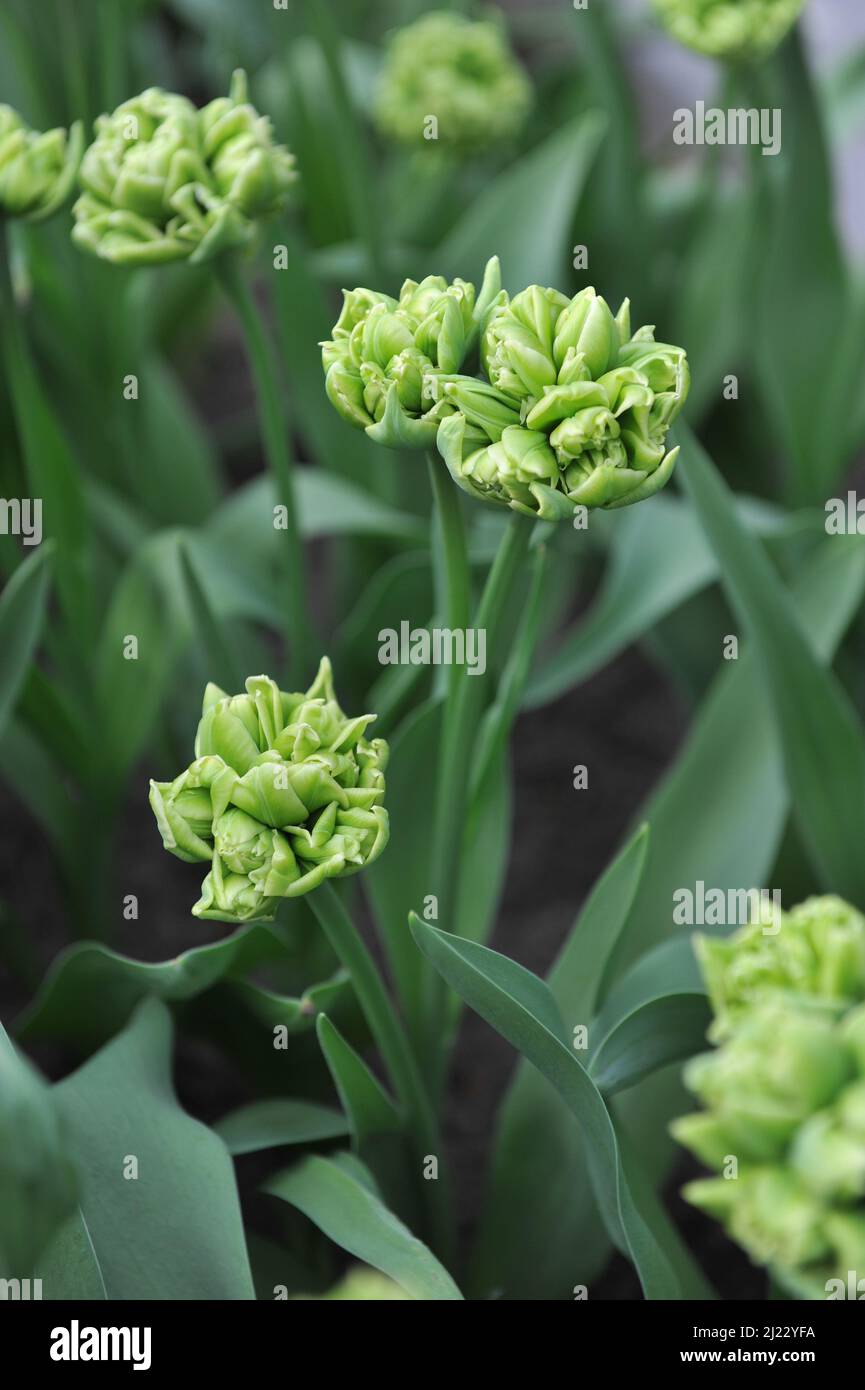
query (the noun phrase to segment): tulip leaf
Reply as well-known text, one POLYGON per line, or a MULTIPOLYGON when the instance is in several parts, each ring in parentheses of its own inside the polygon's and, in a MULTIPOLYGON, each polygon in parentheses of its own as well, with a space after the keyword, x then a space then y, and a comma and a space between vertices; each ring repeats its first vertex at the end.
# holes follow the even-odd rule
POLYGON ((574 214, 588 174, 599 149, 606 122, 598 112, 590 112, 567 124, 486 187, 470 204, 462 218, 446 237, 435 258, 437 272, 481 283, 488 256, 496 253, 500 258, 504 285, 514 294, 529 284, 561 284, 574 214))
MULTIPOLYGON (((756 652, 745 646, 735 662, 726 663, 701 704, 674 765, 639 812, 652 826, 651 844, 629 930, 615 958, 619 969, 673 930, 674 890, 702 879, 710 888, 765 887, 781 840, 789 803, 776 728, 769 697, 761 680, 756 652), (701 805, 701 815, 694 817, 693 808, 701 805)), ((825 540, 801 570, 791 590, 791 601, 820 661, 829 662, 865 591, 865 540, 856 537, 825 540)))
POLYGON ((682 1271, 688 1263, 671 1226, 659 1208, 650 1211, 635 1197, 634 1186, 624 1170, 613 1120, 597 1087, 569 1045, 550 1025, 559 1010, 543 982, 506 958, 475 943, 462 941, 412 917, 412 931, 420 948, 460 996, 519 1050, 545 1077, 569 1107, 580 1126, 595 1194, 611 1238, 632 1260, 648 1298, 682 1299, 693 1296, 703 1282, 694 1268, 684 1281, 682 1271))
POLYGON ((701 1048, 712 1015, 689 935, 664 942, 639 961, 613 991, 591 1030, 592 1043, 589 1071, 601 1091, 607 1095, 624 1090, 658 1069, 692 1055, 701 1048))
POLYGON ((237 1155, 256 1152, 285 1145, 305 1144, 343 1137, 348 1131, 348 1123, 343 1115, 333 1109, 305 1100, 276 1099, 259 1101, 242 1107, 226 1115, 213 1127, 232 1155, 237 1155))
POLYGON ((861 369, 861 346, 852 334, 850 285, 842 248, 834 222, 831 160, 823 129, 823 120, 799 30, 794 28, 772 63, 780 84, 775 103, 784 110, 783 146, 777 160, 759 161, 766 193, 764 252, 757 281, 757 311, 754 358, 767 409, 792 471, 790 490, 795 501, 821 503, 844 467, 849 398, 856 395, 860 377, 848 377, 851 354, 861 369), (821 388, 813 390, 813 363, 821 363, 821 388), (808 280, 803 283, 802 266, 809 266, 808 280), (770 176, 763 166, 775 163, 770 176))
MULTIPOLYGON (((522 1058, 499 1110, 488 1193, 485 1198, 472 1265, 472 1291, 482 1298, 498 1287, 508 1298, 533 1297, 564 1298, 577 1281, 588 1284, 608 1255, 609 1247, 590 1193, 584 1142, 567 1104, 528 1061, 522 1058)), ((588 1025, 595 1012, 607 963, 629 916, 646 855, 647 829, 641 829, 595 885, 570 932, 547 979, 565 1020, 588 1025)))
POLYGON ((3 663, 0 672, 0 734, 3 729, 19 695, 38 644, 44 619, 52 562, 50 544, 45 544, 30 555, 17 569, 7 583, 0 598, 0 650, 3 654, 3 663))
MULTIPOLYGON (((673 496, 657 495, 650 506, 636 506, 616 516, 610 546, 610 557, 600 592, 585 618, 563 637, 529 683, 525 704, 532 708, 548 702, 589 677, 685 601, 717 578, 718 566, 692 508, 673 496)), ((738 498, 743 519, 760 534, 774 534, 786 525, 779 514, 764 504, 738 498)))
POLYGON ((141 493, 149 514, 162 526, 202 523, 218 504, 221 489, 218 466, 210 436, 194 413, 173 371, 156 353, 148 352, 136 369, 141 384, 138 401, 124 401, 121 408, 137 415, 136 436, 137 446, 147 456, 147 467, 140 469, 141 493))
POLYGON ((55 1095, 28 1060, 19 1053, 0 1024, 0 1278, 26 1279, 33 1276, 35 1263, 75 1207, 76 1176, 69 1158, 55 1095))
POLYGON ((815 658, 803 628, 769 559, 740 524, 727 488, 704 451, 683 425, 679 427, 689 457, 682 476, 722 568, 722 580, 733 606, 752 635, 778 723, 788 786, 802 839, 816 870, 829 888, 855 901, 865 900, 865 749, 862 727, 842 685, 815 658))
POLYGON ((36 1275, 42 1282, 41 1299, 49 1301, 98 1301, 107 1299, 105 1284, 86 1221, 80 1207, 62 1226, 36 1264, 36 1275))
POLYGON ((426 1301, 458 1301, 463 1297, 449 1274, 430 1251, 383 1203, 370 1174, 356 1158, 349 1163, 312 1156, 269 1180, 265 1191, 297 1207, 335 1243, 352 1255, 389 1276, 413 1298, 426 1301))
POLYGON ((150 994, 171 1003, 195 997, 225 978, 237 978, 267 959, 279 958, 286 948, 279 927, 254 922, 217 941, 187 950, 168 962, 148 963, 124 956, 98 943, 86 942, 69 947, 55 960, 34 1000, 20 1022, 18 1033, 24 1037, 63 1037, 90 1046, 107 1038, 123 1026, 134 1006, 150 994))
POLYGON ((213 1132, 180 1109, 171 1082, 171 1025, 168 1010, 155 999, 141 1004, 126 1029, 53 1090, 82 1182, 81 1207, 110 1299, 204 1300, 245 1300, 254 1296, 232 1163, 225 1145, 213 1132))
POLYGON ((319 1042, 356 1142, 360 1146, 368 1137, 402 1129, 402 1121, 397 1108, 363 1060, 346 1041, 326 1015, 319 1015, 316 1027, 319 1042))

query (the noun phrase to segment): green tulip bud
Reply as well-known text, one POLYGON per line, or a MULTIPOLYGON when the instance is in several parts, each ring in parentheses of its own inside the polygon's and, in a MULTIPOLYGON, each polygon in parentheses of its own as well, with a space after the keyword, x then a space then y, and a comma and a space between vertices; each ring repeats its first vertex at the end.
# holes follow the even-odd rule
POLYGON ((375 860, 388 842, 388 817, 383 805, 388 748, 384 740, 365 737, 374 716, 346 717, 336 699, 330 665, 325 657, 310 689, 299 693, 282 692, 268 676, 249 677, 244 694, 233 696, 208 685, 195 741, 195 762, 172 783, 151 783, 151 802, 166 848, 185 861, 206 860, 211 864, 194 916, 232 922, 272 919, 281 899, 303 896, 327 878, 352 874, 375 860))
POLYGON ((709 56, 722 59, 762 59, 778 45, 795 22, 804 5, 804 0, 654 0, 656 12, 672 36, 684 45, 709 56))
POLYGON ((532 98, 527 77, 510 51, 501 25, 493 21, 474 22, 452 12, 434 12, 395 32, 388 46, 376 96, 376 119, 383 136, 401 143, 424 148, 431 139, 430 118, 435 118, 434 142, 463 154, 475 152, 516 134, 524 122, 532 98))
POLYGON ((111 262, 136 266, 187 259, 196 264, 253 242, 259 222, 283 209, 294 177, 294 159, 284 147, 274 144, 269 121, 247 103, 245 73, 235 72, 229 97, 216 99, 200 111, 185 98, 152 87, 96 120, 96 138, 83 156, 79 175, 82 193, 73 210, 76 220, 73 238, 79 246, 111 262))
POLYGON ((77 121, 67 131, 61 128, 42 133, 29 129, 17 113, 8 105, 0 104, 0 216, 37 222, 46 219, 64 203, 72 191, 83 148, 83 126, 77 121))
POLYGON ((331 402, 347 422, 366 431, 375 441, 394 448, 428 448, 434 444, 439 420, 453 408, 445 404, 436 379, 457 373, 476 343, 481 322, 500 289, 500 268, 496 257, 489 260, 479 296, 473 285, 458 279, 450 284, 440 276, 429 276, 420 282, 406 280, 397 299, 364 288, 345 292, 342 312, 334 327, 332 339, 321 344, 326 391, 331 402))

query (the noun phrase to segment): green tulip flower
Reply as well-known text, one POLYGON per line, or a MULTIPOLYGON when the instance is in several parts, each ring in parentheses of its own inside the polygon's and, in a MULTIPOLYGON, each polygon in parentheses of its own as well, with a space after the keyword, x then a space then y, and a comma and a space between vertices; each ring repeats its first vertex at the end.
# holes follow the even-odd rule
POLYGON ((512 55, 501 25, 494 21, 474 22, 459 14, 443 11, 428 14, 392 35, 377 90, 376 119, 383 136, 406 145, 422 146, 428 141, 464 154, 477 152, 516 134, 522 126, 531 104, 531 89, 525 73, 512 55), (435 117, 436 127, 431 127, 430 118, 435 117))
POLYGON ((369 289, 345 290, 343 309, 332 331, 332 339, 321 344, 326 392, 332 404, 347 421, 383 445, 398 448, 430 448, 435 442, 439 420, 451 407, 437 399, 435 385, 437 376, 458 372, 475 345, 483 318, 501 288, 499 259, 489 260, 479 296, 473 285, 458 279, 449 284, 442 276, 429 276, 420 282, 406 280, 397 299, 369 289))
POLYGON ((207 689, 195 743, 195 761, 171 783, 151 782, 150 799, 166 849, 187 862, 209 862, 200 900, 192 909, 195 916, 229 922, 273 919, 280 899, 304 896, 326 879, 352 874, 375 860, 388 842, 388 817, 383 805, 388 744, 364 736, 375 715, 347 718, 336 701, 330 664, 324 657, 313 685, 305 693, 284 693, 266 675, 247 679, 245 694, 231 696, 211 684, 207 689))
POLYGON ((835 1004, 842 1010, 865 997, 865 917, 838 897, 814 897, 779 917, 778 930, 767 933, 762 923, 749 924, 728 938, 696 937, 695 946, 716 1017, 710 1036, 718 1041, 730 1032, 738 1017, 754 1002, 776 993, 810 996, 835 1004))
POLYGON ((654 0, 656 12, 672 36, 681 43, 701 53, 720 59, 763 59, 778 45, 798 18, 805 0, 654 0))
POLYGON ((39 222, 53 214, 67 199, 73 187, 83 148, 83 126, 77 121, 67 131, 60 128, 41 133, 28 128, 17 113, 8 105, 0 104, 0 216, 39 222))
POLYGON ((488 313, 481 342, 481 363, 489 381, 483 410, 477 409, 478 384, 467 378, 444 378, 429 383, 442 408, 437 445, 455 481, 473 495, 545 520, 571 519, 576 506, 614 508, 635 503, 657 492, 670 477, 679 450, 666 451, 666 433, 687 398, 690 377, 683 349, 655 341, 651 327, 631 335, 627 300, 616 316, 591 287, 569 299, 555 290, 532 285, 512 300, 502 291, 488 313))
POLYGON ((82 193, 73 209, 76 221, 72 236, 78 246, 117 264, 143 266, 186 259, 197 264, 253 242, 260 222, 283 209, 295 175, 293 156, 273 141, 270 123, 248 103, 245 72, 234 73, 229 97, 216 99, 200 110, 184 97, 152 87, 96 121, 96 139, 84 154, 79 175, 82 193))
POLYGON ((813 898, 783 917, 779 931, 765 934, 757 923, 724 940, 700 941, 698 955, 717 1017, 709 1035, 723 1040, 714 1052, 694 1058, 685 1069, 685 1083, 706 1107, 673 1123, 673 1135, 719 1176, 690 1183, 683 1191, 687 1199, 722 1222, 755 1262, 766 1265, 795 1296, 825 1299, 830 1279, 845 1284, 850 1270, 865 1278, 865 979, 862 950, 865 919, 838 898, 813 898))

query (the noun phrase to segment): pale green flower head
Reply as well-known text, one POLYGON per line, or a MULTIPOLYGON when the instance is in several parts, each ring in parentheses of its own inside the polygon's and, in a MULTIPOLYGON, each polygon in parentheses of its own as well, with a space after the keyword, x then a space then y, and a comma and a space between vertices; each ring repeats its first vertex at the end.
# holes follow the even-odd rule
POLYGON ((398 448, 430 448, 435 442, 439 419, 452 408, 436 396, 436 377, 458 372, 477 343, 480 324, 501 287, 500 264, 494 256, 488 263, 479 295, 473 284, 457 279, 449 284, 443 277, 431 275, 419 282, 406 280, 397 298, 363 288, 345 292, 342 312, 332 331, 332 339, 321 344, 327 396, 343 418, 381 444, 398 448))
POLYGON ((72 191, 83 148, 83 126, 77 121, 67 130, 60 128, 42 133, 29 128, 14 109, 0 103, 0 217, 19 218, 34 222, 46 219, 61 207, 72 191))
POLYGON ((324 657, 313 685, 302 693, 284 693, 266 676, 248 678, 244 694, 231 696, 211 684, 207 688, 195 743, 195 761, 171 783, 151 782, 150 801, 166 848, 184 861, 210 863, 194 916, 230 922, 273 919, 280 899, 303 896, 327 878, 348 876, 374 861, 388 843, 388 816, 383 804, 388 747, 382 739, 367 739, 365 730, 376 716, 346 717, 335 698, 330 663, 324 657))
POLYGON ((73 209, 76 221, 72 236, 78 246, 114 263, 139 267, 186 259, 197 264, 254 242, 260 221, 282 210, 295 177, 293 156, 273 141, 270 123, 247 102, 246 74, 234 73, 229 97, 215 99, 200 111, 184 97, 152 87, 96 121, 96 137, 83 156, 79 177, 82 192, 73 209))
POLYGON ((656 12, 672 36, 681 43, 699 52, 715 58, 737 60, 746 59, 761 60, 777 46, 794 24, 804 6, 805 0, 653 0, 656 12))
POLYGON ((775 994, 796 994, 817 998, 837 1005, 840 1011, 865 997, 865 917, 837 896, 814 897, 781 915, 776 928, 766 932, 764 923, 753 922, 726 938, 695 937, 695 946, 715 1014, 711 1036, 717 1040, 729 1033, 739 1016, 755 1003, 775 994))
POLYGON ((448 148, 468 155, 515 136, 522 127, 531 104, 531 89, 527 76, 511 52, 502 25, 494 20, 473 21, 451 11, 432 12, 394 33, 389 43, 377 89, 375 113, 380 132, 387 138, 409 146, 448 148))
POLYGON ((487 316, 481 342, 481 362, 488 379, 480 401, 477 382, 463 376, 431 382, 443 415, 437 445, 455 481, 475 497, 505 505, 530 516, 552 521, 572 518, 576 506, 614 508, 635 503, 657 492, 669 479, 679 451, 666 449, 667 431, 686 400, 690 378, 684 349, 654 341, 653 329, 646 327, 631 336, 628 300, 614 316, 606 301, 589 287, 570 299, 553 289, 532 286, 511 299, 502 291, 487 316))
POLYGON ((696 1057, 685 1067, 684 1081, 705 1107, 674 1122, 672 1134, 719 1176, 692 1182, 683 1191, 687 1199, 719 1220, 756 1263, 769 1265, 777 1278, 799 1298, 825 1298, 828 1280, 846 1281, 848 1270, 865 1269, 865 982, 860 951, 863 919, 838 898, 815 898, 785 914, 779 932, 761 935, 758 923, 723 941, 700 942, 698 955, 717 1017, 709 1035, 723 1040, 715 1051, 696 1057))

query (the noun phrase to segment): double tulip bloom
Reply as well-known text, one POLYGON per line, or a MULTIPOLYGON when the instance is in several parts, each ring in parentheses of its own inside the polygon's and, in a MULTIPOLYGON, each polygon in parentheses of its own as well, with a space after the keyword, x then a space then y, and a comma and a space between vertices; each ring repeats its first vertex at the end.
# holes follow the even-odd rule
POLYGON ((694 1058, 685 1071, 686 1084, 707 1108, 674 1123, 674 1136, 708 1166, 726 1175, 688 1184, 684 1196, 721 1221, 757 1263, 766 1264, 799 1296, 824 1299, 829 1279, 846 1280, 848 1271, 865 1269, 865 918, 836 898, 813 899, 783 917, 778 935, 764 933, 756 924, 723 941, 702 941, 699 955, 716 1016, 712 1035, 723 1040, 715 1052, 694 1058), (730 1159, 738 1166, 730 1176, 730 1159))
POLYGON ((71 192, 80 161, 83 144, 83 130, 80 123, 76 123, 67 131, 60 128, 41 133, 30 129, 12 107, 0 103, 0 216, 40 221, 50 216, 64 203, 71 192))
POLYGON ((321 345, 327 395, 340 414, 353 426, 365 429, 371 438, 390 447, 427 448, 434 445, 441 415, 454 407, 440 404, 435 379, 458 372, 477 341, 480 323, 500 289, 500 268, 496 257, 489 260, 479 296, 472 284, 459 279, 450 284, 441 276, 429 276, 420 282, 406 280, 397 299, 365 288, 345 292, 342 313, 332 331, 332 338, 321 345))
POLYGON ((96 121, 96 139, 84 154, 80 171, 81 195, 75 205, 73 238, 79 246, 109 261, 130 266, 150 265, 186 259, 197 264, 252 242, 259 222, 282 210, 295 177, 293 156, 273 141, 270 122, 248 103, 245 72, 235 72, 228 97, 217 98, 200 110, 184 97, 152 87, 96 121))
POLYGON ((474 22, 450 11, 434 12, 397 31, 390 41, 377 91, 376 116, 382 135, 406 145, 442 147, 466 154, 477 152, 519 132, 531 104, 531 90, 527 77, 509 49, 502 27, 493 20, 474 22), (429 117, 435 117, 436 126, 432 131, 429 117))
POLYGON ((570 299, 553 289, 531 286, 511 300, 503 291, 488 316, 481 344, 481 360, 488 384, 460 377, 435 383, 443 400, 457 409, 443 420, 436 442, 455 482, 473 495, 552 522, 572 517, 577 506, 614 508, 640 501, 662 488, 672 471, 679 450, 666 451, 666 435, 687 396, 690 378, 684 349, 654 341, 653 330, 645 326, 631 336, 628 300, 614 317, 605 300, 588 287, 570 299))
POLYGON ((388 841, 388 817, 383 803, 388 749, 383 739, 367 739, 364 732, 376 716, 346 717, 335 699, 330 663, 324 658, 312 686, 305 693, 283 693, 267 675, 247 679, 245 694, 230 696, 212 684, 207 687, 195 743, 195 761, 171 783, 151 782, 150 800, 166 848, 184 861, 210 863, 199 902, 192 909, 194 916, 233 923, 273 919, 280 899, 301 897, 325 880, 354 873, 377 858, 388 841))
POLYGON ((795 22, 803 8, 804 0, 654 0, 656 11, 672 36, 684 45, 714 58, 735 60, 764 58, 778 45, 795 22))

